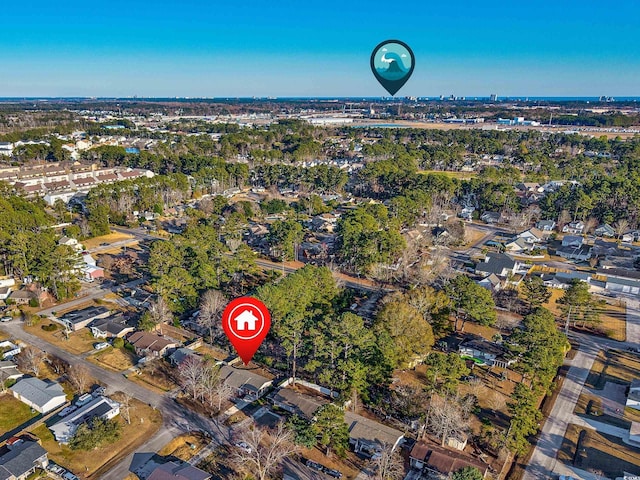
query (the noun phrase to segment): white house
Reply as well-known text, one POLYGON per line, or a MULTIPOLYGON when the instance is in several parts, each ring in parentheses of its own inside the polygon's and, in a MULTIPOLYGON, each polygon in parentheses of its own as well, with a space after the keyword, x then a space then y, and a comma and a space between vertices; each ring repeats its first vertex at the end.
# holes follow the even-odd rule
POLYGON ((555 229, 556 225, 556 222, 552 220, 540 220, 536 225, 537 228, 545 232, 551 232, 555 229))
POLYGON ((9 389, 13 392, 14 397, 41 413, 46 413, 66 403, 66 396, 62 387, 60 384, 48 380, 44 381, 34 377, 21 379, 9 389))
POLYGON ((120 413, 120 403, 103 396, 94 399, 57 423, 49 427, 58 442, 66 444, 71 440, 79 426, 95 418, 112 419, 120 413))
POLYGON ((577 234, 582 234, 584 231, 585 226, 583 222, 581 221, 575 221, 567 224, 563 227, 562 232, 566 233, 577 234))
POLYGON ((0 277, 0 300, 6 300, 12 292, 13 288, 16 284, 16 283, 13 277, 0 277))
POLYGON ((9 341, 2 341, 0 344, 0 350, 2 356, 1 359, 3 360, 8 358, 13 357, 21 352, 21 346, 16 345, 9 341))

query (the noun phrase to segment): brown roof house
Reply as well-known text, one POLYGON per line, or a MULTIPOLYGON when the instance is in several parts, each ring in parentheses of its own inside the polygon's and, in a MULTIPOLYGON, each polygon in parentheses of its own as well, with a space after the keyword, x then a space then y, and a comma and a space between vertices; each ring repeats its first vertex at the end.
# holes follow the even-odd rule
POLYGON ((472 467, 477 468, 485 478, 489 470, 487 465, 475 458, 465 454, 458 450, 452 451, 442 447, 421 442, 417 442, 414 446, 410 453, 410 464, 413 469, 426 471, 432 473, 444 475, 449 475, 457 471, 466 467, 472 467))
POLYGON ((148 332, 137 331, 128 335, 127 340, 134 348, 137 355, 141 357, 161 357, 165 355, 169 349, 176 348, 178 344, 173 340, 167 339, 157 334, 148 332))

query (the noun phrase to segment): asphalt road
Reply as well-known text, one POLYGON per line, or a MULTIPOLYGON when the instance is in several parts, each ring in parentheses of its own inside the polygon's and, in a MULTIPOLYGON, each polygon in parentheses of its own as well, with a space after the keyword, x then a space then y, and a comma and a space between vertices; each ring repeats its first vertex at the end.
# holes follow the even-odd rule
POLYGON ((636 345, 629 342, 617 342, 612 340, 580 334, 571 333, 569 336, 579 341, 580 347, 574 359, 565 361, 570 367, 550 415, 544 425, 522 480, 532 480, 556 478, 561 474, 584 480, 602 480, 598 477, 592 474, 566 465, 556 459, 556 454, 560 450, 567 427, 571 423, 575 423, 574 412, 575 406, 596 356, 599 351, 611 348, 624 350, 628 347, 636 345))

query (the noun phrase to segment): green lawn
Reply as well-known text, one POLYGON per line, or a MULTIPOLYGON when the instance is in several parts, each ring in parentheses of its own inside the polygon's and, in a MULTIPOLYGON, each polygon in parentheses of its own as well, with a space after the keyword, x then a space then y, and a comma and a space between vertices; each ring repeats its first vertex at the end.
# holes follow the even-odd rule
POLYGON ((3 434, 14 429, 37 415, 37 412, 31 413, 31 408, 15 398, 9 393, 0 394, 0 434, 3 434))

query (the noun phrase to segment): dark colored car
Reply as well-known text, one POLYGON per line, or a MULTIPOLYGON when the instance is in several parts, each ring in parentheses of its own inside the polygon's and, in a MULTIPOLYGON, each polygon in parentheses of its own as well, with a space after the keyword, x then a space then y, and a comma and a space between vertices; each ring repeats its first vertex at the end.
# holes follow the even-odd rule
POLYGON ((311 460, 306 460, 305 464, 306 466, 319 471, 322 472, 324 469, 324 467, 320 464, 311 460))
POLYGON ((337 470, 328 468, 329 467, 323 467, 323 472, 328 475, 334 478, 342 478, 343 474, 337 470))

